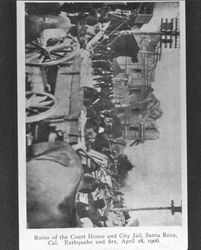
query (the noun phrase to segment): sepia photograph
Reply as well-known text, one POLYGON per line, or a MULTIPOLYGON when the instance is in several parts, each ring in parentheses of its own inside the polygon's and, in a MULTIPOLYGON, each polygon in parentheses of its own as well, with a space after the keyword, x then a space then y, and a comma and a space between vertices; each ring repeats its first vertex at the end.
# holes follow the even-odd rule
POLYGON ((182 138, 185 124, 181 123, 186 111, 182 99, 185 94, 185 82, 182 82, 181 73, 180 5, 180 1, 160 2, 125 1, 121 2, 110 1, 104 2, 36 2, 26 1, 24 5, 24 66, 25 119, 26 137, 26 198, 26 229, 116 227, 139 227, 182 226, 183 194, 182 185, 183 161, 183 148, 185 144, 182 138))

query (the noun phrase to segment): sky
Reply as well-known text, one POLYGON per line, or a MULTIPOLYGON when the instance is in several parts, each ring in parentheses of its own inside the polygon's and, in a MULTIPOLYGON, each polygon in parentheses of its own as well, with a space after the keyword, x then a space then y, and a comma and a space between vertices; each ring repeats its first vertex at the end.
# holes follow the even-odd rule
MULTIPOLYGON (((157 122, 158 127, 160 134, 159 140, 148 141, 135 147, 127 147, 125 152, 135 167, 129 174, 127 184, 124 188, 126 203, 127 206, 136 208, 141 207, 170 206, 171 200, 175 200, 175 205, 181 205, 181 122, 180 77, 180 51, 178 47, 177 49, 163 49, 161 61, 159 61, 156 70, 155 81, 152 85, 156 98, 160 100, 163 116, 157 122)), ((131 221, 138 218, 141 226, 181 225, 181 214, 171 215, 170 211, 149 211, 147 212, 134 212, 130 213, 132 218, 131 221)), ((161 17, 165 18, 169 18, 178 16, 178 4, 172 3, 156 3, 153 17, 150 23, 142 27, 144 31, 153 31, 157 30, 160 23, 161 17)))

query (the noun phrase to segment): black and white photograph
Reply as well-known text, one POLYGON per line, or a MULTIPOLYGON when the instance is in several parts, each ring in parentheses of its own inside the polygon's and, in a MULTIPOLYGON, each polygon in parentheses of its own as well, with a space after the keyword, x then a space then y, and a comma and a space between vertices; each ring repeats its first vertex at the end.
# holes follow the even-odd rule
POLYGON ((187 206, 183 200, 182 177, 185 170, 185 158, 183 153, 185 145, 184 132, 185 106, 182 99, 185 94, 185 82, 182 82, 181 62, 180 1, 164 2, 137 2, 133 1, 115 2, 36 2, 26 1, 24 5, 24 58, 24 68, 25 117, 26 193, 26 229, 118 227, 142 227, 183 226, 183 206, 187 206))

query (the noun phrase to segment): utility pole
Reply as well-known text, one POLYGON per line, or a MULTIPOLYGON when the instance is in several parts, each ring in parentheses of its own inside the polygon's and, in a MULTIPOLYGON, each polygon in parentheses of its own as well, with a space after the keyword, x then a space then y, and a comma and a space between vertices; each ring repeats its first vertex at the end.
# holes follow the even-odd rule
POLYGON ((181 213, 182 213, 182 206, 176 206, 175 207, 174 202, 172 199, 171 204, 171 206, 163 207, 152 207, 136 208, 114 208, 109 210, 112 211, 123 211, 121 212, 126 211, 148 211, 163 210, 170 210, 172 215, 173 215, 178 212, 181 213))
POLYGON ((121 33, 125 33, 136 35, 150 35, 157 36, 159 37, 160 47, 161 48, 163 43, 164 45, 165 43, 165 48, 167 48, 169 44, 169 48, 172 48, 173 46, 173 41, 174 43, 174 47, 177 48, 178 46, 178 38, 180 35, 179 27, 178 22, 179 24, 178 18, 173 19, 172 17, 169 21, 167 17, 164 21, 163 17, 161 20, 160 29, 159 31, 151 32, 147 31, 133 30, 129 30, 121 32, 117 32, 117 34, 121 33))
POLYGON ((166 49, 168 44, 170 49, 171 47, 172 49, 173 41, 173 37, 174 39, 174 47, 177 48, 178 44, 178 38, 180 35, 180 33, 178 23, 178 18, 173 19, 172 17, 170 21, 166 18, 164 22, 163 17, 161 20, 160 31, 153 32, 141 31, 134 30, 132 33, 134 35, 150 35, 159 36, 160 40, 160 48, 164 43, 166 49))

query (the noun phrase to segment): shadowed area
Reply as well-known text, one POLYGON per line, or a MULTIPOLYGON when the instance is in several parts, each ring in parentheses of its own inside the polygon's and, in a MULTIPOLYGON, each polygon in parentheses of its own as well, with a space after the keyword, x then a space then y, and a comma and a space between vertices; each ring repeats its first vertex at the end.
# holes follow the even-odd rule
POLYGON ((36 156, 27 162, 27 206, 28 228, 54 228, 71 227, 75 226, 75 213, 74 209, 75 203, 75 194, 83 172, 82 166, 77 156, 69 145, 63 142, 58 142, 53 146, 49 143, 43 143, 35 144, 35 153, 37 150, 37 156, 36 156))

